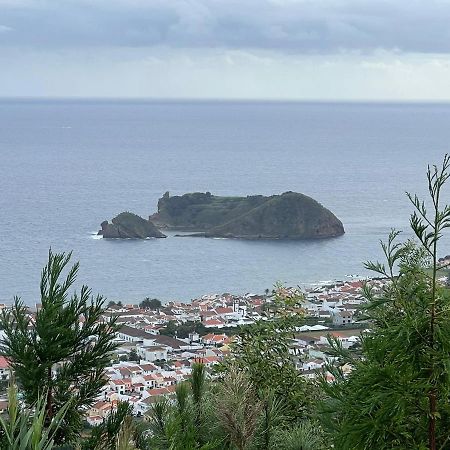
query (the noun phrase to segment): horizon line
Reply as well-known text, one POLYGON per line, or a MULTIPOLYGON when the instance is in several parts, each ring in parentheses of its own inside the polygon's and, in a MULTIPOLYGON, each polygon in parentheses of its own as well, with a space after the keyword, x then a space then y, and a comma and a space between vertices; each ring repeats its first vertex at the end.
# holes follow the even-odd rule
POLYGON ((219 97, 215 98, 181 97, 177 98, 167 97, 75 97, 52 96, 50 97, 38 96, 0 96, 0 104, 15 103, 27 103, 52 102, 57 103, 61 102, 74 103, 78 102, 115 103, 155 103, 186 103, 209 104, 213 103, 258 104, 290 104, 343 105, 409 105, 414 106, 450 105, 450 99, 444 99, 440 100, 432 99, 302 99, 248 98, 223 98, 219 97))
POLYGON ((220 102, 225 103, 298 103, 347 104, 450 104, 450 99, 375 99, 307 99, 295 98, 291 99, 279 98, 234 98, 212 97, 205 98, 199 97, 138 97, 132 96, 128 97, 96 96, 0 96, 0 102, 53 101, 75 101, 122 102, 132 102, 155 103, 161 102, 170 103, 181 103, 185 102, 208 103, 220 102))

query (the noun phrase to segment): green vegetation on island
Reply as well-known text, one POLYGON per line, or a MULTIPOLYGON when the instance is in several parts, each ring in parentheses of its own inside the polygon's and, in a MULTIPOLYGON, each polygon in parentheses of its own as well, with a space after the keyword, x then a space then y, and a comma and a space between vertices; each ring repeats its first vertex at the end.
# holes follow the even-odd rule
POLYGON ((150 220, 158 227, 169 229, 200 232, 207 237, 219 237, 257 239, 308 239, 332 237, 344 234, 344 228, 341 221, 331 212, 315 200, 302 194, 293 192, 286 192, 280 195, 265 196, 259 195, 243 197, 227 197, 215 196, 208 192, 206 193, 193 193, 170 197, 168 192, 158 201, 158 212, 150 216, 150 220))

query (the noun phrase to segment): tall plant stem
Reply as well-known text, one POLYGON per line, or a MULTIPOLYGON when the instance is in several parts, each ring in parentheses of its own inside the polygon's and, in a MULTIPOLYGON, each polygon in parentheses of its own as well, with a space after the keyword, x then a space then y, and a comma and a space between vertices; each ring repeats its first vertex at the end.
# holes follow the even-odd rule
MULTIPOLYGON (((440 191, 441 185, 440 181, 441 177, 436 176, 436 188, 433 200, 434 212, 434 233, 432 257, 433 268, 432 279, 432 293, 431 300, 430 323, 430 353, 431 357, 430 372, 430 379, 431 387, 428 394, 429 404, 429 413, 428 434, 429 446, 430 450, 436 450, 436 418, 437 408, 436 389, 434 377, 435 368, 434 365, 434 353, 435 341, 434 337, 435 331, 436 309, 436 291, 437 265, 437 244, 439 237, 440 227, 439 204, 440 191)), ((444 173, 443 169, 442 176, 444 173)))

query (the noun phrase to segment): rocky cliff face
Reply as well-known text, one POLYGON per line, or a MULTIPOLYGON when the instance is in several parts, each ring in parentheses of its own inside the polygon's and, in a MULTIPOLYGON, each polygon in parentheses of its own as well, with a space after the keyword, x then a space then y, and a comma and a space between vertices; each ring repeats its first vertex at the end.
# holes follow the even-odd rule
POLYGON ((209 193, 196 193, 170 197, 167 192, 158 202, 158 212, 149 218, 158 225, 165 228, 189 231, 201 231, 208 237, 230 237, 252 239, 308 239, 332 237, 344 234, 344 228, 341 221, 330 211, 313 199, 302 194, 291 192, 287 192, 283 194, 270 196, 226 197, 213 196, 209 193))
POLYGON ((101 225, 101 230, 97 233, 105 238, 126 239, 130 238, 133 239, 143 239, 151 237, 160 238, 165 238, 166 236, 158 230, 152 222, 148 220, 146 220, 135 214, 127 212, 122 212, 112 220, 112 224, 105 220, 101 225))

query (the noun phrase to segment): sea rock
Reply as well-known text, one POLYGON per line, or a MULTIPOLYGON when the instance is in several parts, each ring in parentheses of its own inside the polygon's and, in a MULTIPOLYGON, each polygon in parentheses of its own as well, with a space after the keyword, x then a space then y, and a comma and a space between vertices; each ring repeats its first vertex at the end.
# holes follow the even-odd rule
POLYGON ((112 224, 104 220, 101 224, 101 230, 99 230, 98 235, 102 235, 104 238, 119 239, 145 239, 150 237, 161 238, 165 238, 166 236, 158 230, 152 222, 130 212, 123 212, 111 220, 112 224))
POLYGON ((252 239, 312 239, 334 237, 344 234, 344 228, 342 223, 334 214, 312 198, 302 194, 293 192, 286 192, 280 195, 265 196, 259 195, 243 197, 220 197, 207 193, 193 193, 171 197, 167 192, 158 202, 158 212, 149 217, 158 227, 170 229, 201 232, 198 236, 252 239))

